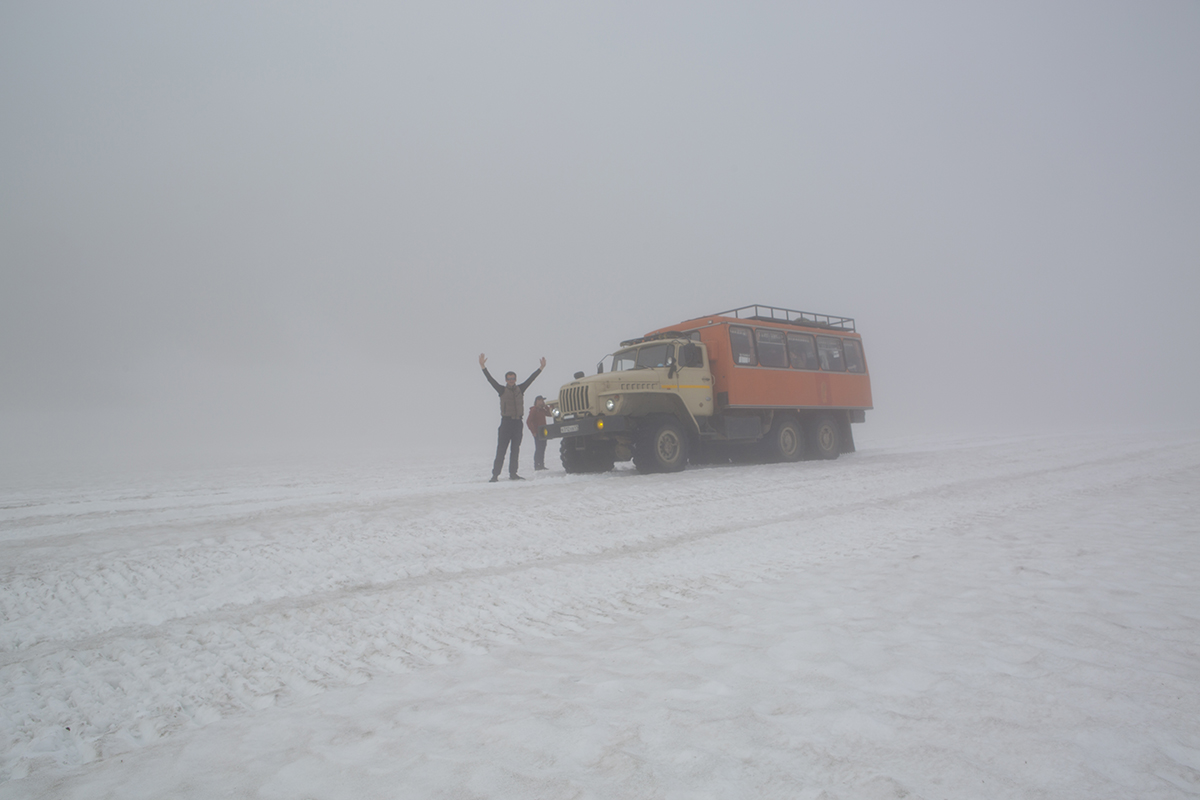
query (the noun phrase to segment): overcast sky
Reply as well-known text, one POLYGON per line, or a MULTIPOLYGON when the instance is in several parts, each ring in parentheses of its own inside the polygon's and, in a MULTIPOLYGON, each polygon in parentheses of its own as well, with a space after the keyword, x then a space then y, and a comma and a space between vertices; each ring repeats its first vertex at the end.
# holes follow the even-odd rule
POLYGON ((871 368, 876 406, 857 436, 1108 426, 1195 426, 1200 372, 1200 3, 1141 3, 379 3, 3 3, 0 15, 0 448, 9 466, 30 458, 293 454, 374 448, 403 455, 407 446, 493 450, 498 402, 479 374, 477 357, 526 377, 543 354, 550 363, 530 394, 549 394, 627 337, 702 314, 755 302, 856 317, 871 368))

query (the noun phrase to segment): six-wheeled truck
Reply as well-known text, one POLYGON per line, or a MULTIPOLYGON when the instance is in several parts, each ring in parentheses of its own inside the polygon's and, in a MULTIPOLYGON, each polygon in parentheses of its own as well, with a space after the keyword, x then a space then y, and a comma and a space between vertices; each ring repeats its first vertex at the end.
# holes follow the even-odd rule
POLYGON ((695 318, 621 343, 606 367, 603 359, 592 376, 576 373, 574 381, 562 387, 552 410, 554 421, 537 432, 541 438, 561 438, 560 457, 567 473, 603 472, 612 469, 616 461, 632 460, 640 472, 670 472, 684 469, 688 462, 757 461, 797 461, 803 458, 832 459, 854 450, 851 423, 863 422, 872 404, 870 380, 860 335, 851 318, 754 305, 695 318))

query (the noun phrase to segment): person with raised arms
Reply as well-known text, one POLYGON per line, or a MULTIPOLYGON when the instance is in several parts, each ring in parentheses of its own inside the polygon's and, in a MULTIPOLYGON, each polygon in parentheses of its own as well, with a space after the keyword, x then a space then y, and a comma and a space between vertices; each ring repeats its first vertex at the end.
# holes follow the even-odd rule
POLYGON ((479 363, 484 375, 498 394, 500 402, 501 420, 498 432, 497 448, 490 482, 497 482, 502 469, 506 450, 511 449, 509 456, 509 480, 524 480, 518 473, 520 444, 523 436, 524 393, 545 367, 546 359, 542 356, 539 368, 533 372, 527 380, 520 384, 516 384, 516 373, 511 371, 505 373, 505 384, 501 384, 494 379, 487 369, 485 356, 482 352, 479 357, 479 363))

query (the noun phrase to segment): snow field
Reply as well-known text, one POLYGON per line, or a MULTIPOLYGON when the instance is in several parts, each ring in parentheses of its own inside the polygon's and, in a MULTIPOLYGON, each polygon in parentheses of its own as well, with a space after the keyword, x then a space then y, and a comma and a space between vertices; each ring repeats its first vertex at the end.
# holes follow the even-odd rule
POLYGON ((702 468, 671 476, 541 474, 522 484, 483 485, 487 464, 449 462, 434 471, 248 476, 93 490, 80 501, 59 489, 25 490, 2 504, 0 622, 0 796, 470 797, 899 797, 1182 797, 1200 793, 1200 595, 1192 578, 1200 561, 1200 443, 1195 439, 1058 437, 869 450, 831 463, 702 468))

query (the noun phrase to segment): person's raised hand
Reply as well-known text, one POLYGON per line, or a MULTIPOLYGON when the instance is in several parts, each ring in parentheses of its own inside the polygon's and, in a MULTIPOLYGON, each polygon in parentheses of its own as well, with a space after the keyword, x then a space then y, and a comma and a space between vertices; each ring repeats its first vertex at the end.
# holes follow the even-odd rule
POLYGON ((479 357, 479 363, 481 368, 485 368, 486 358, 482 352, 479 357))
POLYGON ((541 357, 540 362, 540 369, 544 369, 546 365, 546 361, 545 357, 541 357))

